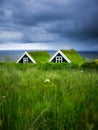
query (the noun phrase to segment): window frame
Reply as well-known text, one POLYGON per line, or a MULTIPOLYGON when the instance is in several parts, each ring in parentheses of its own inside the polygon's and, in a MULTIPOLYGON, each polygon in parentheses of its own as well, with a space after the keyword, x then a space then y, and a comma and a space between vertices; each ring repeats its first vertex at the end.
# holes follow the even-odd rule
POLYGON ((29 60, 28 57, 24 57, 23 59, 23 63, 28 63, 29 60))
POLYGON ((63 57, 61 56, 56 56, 56 63, 62 63, 63 61, 63 57))

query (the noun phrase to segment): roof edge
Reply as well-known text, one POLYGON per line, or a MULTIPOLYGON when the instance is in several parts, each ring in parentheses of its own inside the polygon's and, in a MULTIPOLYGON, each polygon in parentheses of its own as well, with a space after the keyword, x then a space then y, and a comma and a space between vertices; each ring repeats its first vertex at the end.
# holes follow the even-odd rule
POLYGON ((16 63, 20 63, 19 62, 23 57, 25 54, 29 57, 32 62, 36 64, 36 61, 29 55, 27 51, 25 51, 22 56, 18 59, 16 63))

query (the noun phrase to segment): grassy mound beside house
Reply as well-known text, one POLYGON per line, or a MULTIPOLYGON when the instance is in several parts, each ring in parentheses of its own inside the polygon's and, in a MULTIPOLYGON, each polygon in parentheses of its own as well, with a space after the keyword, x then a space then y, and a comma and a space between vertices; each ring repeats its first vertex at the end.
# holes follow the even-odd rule
POLYGON ((1 63, 0 66, 0 122, 0 130, 97 130, 98 128, 98 75, 98 71, 94 69, 85 69, 77 67, 69 67, 69 64, 67 64, 65 69, 63 63, 60 69, 60 64, 55 64, 57 69, 54 69, 54 64, 45 64, 45 68, 43 63, 42 65, 39 64, 21 64, 1 63))
POLYGON ((72 63, 77 64, 81 64, 85 62, 85 60, 78 52, 73 49, 69 50, 62 50, 63 53, 70 59, 72 63))
POLYGON ((88 62, 83 63, 81 66, 83 68, 90 68, 93 69, 91 68, 98 69, 98 59, 95 59, 95 60, 88 62))

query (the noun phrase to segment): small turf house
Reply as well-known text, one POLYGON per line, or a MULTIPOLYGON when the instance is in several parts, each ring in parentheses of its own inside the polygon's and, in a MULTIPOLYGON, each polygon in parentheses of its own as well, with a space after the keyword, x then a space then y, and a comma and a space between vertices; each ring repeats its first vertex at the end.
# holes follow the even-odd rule
POLYGON ((54 62, 59 63, 66 62, 71 63, 71 60, 67 57, 66 56, 61 50, 58 50, 51 58, 49 61, 50 62, 54 62))
POLYGON ((50 58, 49 62, 60 63, 64 62, 77 64, 81 64, 85 61, 83 57, 76 51, 73 49, 69 50, 59 50, 50 58))
POLYGON ((29 51, 28 52, 24 52, 24 54, 18 59, 17 63, 35 63, 33 64, 38 63, 43 63, 48 62, 50 58, 50 54, 46 51, 31 51, 33 52, 29 51))

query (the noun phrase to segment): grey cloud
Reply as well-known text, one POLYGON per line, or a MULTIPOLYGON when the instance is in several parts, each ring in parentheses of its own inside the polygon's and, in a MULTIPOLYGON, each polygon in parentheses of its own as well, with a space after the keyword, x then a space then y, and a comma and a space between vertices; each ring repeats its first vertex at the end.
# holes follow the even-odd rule
MULTIPOLYGON (((9 40, 21 42, 25 43, 28 42, 48 42, 46 43, 59 41, 62 39, 66 41, 66 39, 68 39, 78 41, 84 41, 90 39, 97 39, 98 37, 98 0, 53 0, 19 0, 21 1, 13 0, 9 0, 11 1, 5 0, 1 0, 0 3, 0 33, 2 33, 2 31, 9 31, 20 32, 21 34, 21 39, 20 37, 16 39, 15 38, 9 39, 9 40)), ((2 37, 2 41, 3 43, 3 39, 2 37)))
POLYGON ((86 2, 81 3, 80 0, 78 4, 79 5, 73 6, 71 4, 72 8, 70 6, 71 12, 67 13, 71 16, 68 18, 66 18, 61 21, 59 21, 56 23, 54 23, 52 28, 49 28, 49 31, 54 33, 58 33, 63 37, 67 37, 75 39, 81 39, 79 40, 83 39, 82 40, 90 38, 94 38, 98 37, 98 10, 97 5, 98 7, 98 3, 93 3, 89 1, 87 2, 90 4, 85 4, 86 2))

